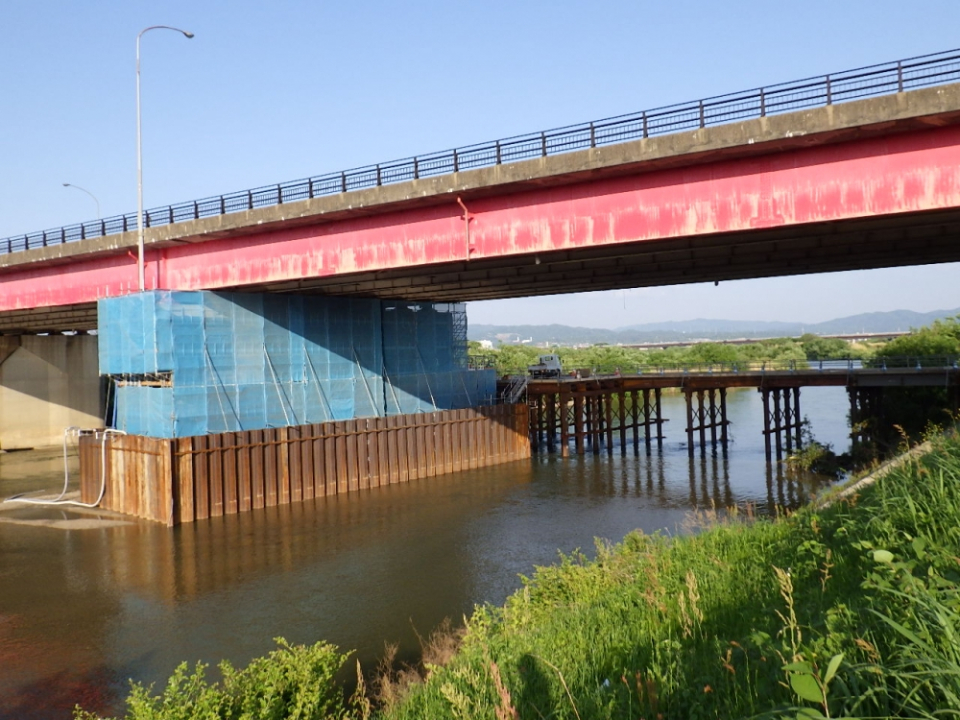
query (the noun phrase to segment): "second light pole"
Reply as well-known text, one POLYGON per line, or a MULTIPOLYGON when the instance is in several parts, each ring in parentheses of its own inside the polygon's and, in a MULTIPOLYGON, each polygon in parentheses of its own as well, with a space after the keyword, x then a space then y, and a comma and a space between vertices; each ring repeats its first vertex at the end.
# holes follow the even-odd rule
POLYGON ((64 182, 62 185, 69 188, 71 187, 80 191, 86 194, 93 199, 96 205, 97 211, 97 220, 101 219, 100 205, 99 201, 95 195, 88 190, 82 187, 78 186, 74 184, 64 182))
POLYGON ((137 119, 137 175, 138 197, 137 222, 138 240, 138 279, 139 291, 143 292, 145 288, 144 271, 144 228, 142 182, 142 154, 141 131, 141 104, 140 81, 140 39, 148 31, 158 29, 166 29, 181 33, 188 39, 195 37, 193 33, 174 27, 162 25, 156 25, 145 28, 137 35, 136 46, 136 87, 137 119))

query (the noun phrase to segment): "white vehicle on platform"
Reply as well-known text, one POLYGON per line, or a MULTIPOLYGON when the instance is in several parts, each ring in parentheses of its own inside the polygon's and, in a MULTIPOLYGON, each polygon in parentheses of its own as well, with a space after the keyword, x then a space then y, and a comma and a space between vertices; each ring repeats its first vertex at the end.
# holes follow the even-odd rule
POLYGON ((537 365, 528 366, 528 372, 532 378, 545 378, 560 377, 562 370, 560 358, 558 354, 545 354, 539 356, 537 365))

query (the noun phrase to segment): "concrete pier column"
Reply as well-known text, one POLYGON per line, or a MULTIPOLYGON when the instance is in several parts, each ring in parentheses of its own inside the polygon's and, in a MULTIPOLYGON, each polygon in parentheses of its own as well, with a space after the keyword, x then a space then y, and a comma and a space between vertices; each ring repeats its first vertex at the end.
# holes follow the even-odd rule
POLYGON ((106 385, 100 381, 97 361, 98 337, 93 335, 0 336, 0 448, 6 450, 58 445, 62 444, 65 427, 77 427, 89 429, 103 427, 106 385))

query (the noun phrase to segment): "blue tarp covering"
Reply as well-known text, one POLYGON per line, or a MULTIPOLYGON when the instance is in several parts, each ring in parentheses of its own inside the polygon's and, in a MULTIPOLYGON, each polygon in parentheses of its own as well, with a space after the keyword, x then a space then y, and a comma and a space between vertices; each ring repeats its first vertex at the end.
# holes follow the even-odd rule
POLYGON ((465 337, 458 337, 456 327, 465 328, 465 308, 461 305, 307 296, 201 292, 155 291, 102 300, 98 302, 100 372, 116 380, 116 426, 127 432, 158 437, 177 437, 367 417, 469 407, 490 402, 496 393, 494 371, 469 371, 463 364, 465 337))

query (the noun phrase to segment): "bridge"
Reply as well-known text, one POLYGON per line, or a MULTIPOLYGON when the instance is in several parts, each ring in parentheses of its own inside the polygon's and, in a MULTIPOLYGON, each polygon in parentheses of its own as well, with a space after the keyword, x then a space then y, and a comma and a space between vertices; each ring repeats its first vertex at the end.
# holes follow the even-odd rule
MULTIPOLYGON (((955 240, 960 210, 960 52, 950 52, 791 83, 334 174, 148 210, 145 265, 147 289, 304 293, 445 302, 958 261, 960 246, 955 240)), ((0 240, 0 320, 0 332, 19 333, 93 329, 96 325, 96 300, 137 291, 135 216, 125 216, 0 240)))
POLYGON ((762 394, 765 450, 768 461, 801 446, 802 415, 800 409, 800 390, 804 387, 845 387, 849 397, 853 443, 875 442, 883 392, 890 388, 917 387, 946 388, 954 415, 960 410, 960 370, 957 357, 904 357, 880 359, 866 364, 858 360, 778 361, 644 367, 623 375, 619 372, 589 377, 576 376, 548 379, 530 379, 523 385, 530 407, 530 435, 535 448, 569 454, 571 443, 577 454, 583 454, 588 444, 596 454, 603 448, 612 453, 618 436, 620 452, 626 453, 629 432, 637 449, 642 435, 648 454, 654 441, 662 445, 665 419, 662 414, 661 390, 674 389, 683 393, 686 401, 686 436, 688 453, 692 457, 698 444, 703 454, 709 446, 727 448, 726 392, 732 388, 755 388, 762 394))

